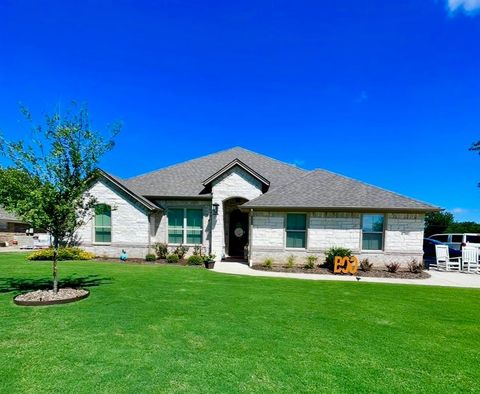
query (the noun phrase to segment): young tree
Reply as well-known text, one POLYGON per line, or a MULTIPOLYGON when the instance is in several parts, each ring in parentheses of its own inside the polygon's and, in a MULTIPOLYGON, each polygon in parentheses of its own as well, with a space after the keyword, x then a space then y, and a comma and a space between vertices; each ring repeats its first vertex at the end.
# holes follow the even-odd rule
POLYGON ((20 109, 32 128, 33 137, 28 144, 23 141, 9 142, 0 135, 0 152, 9 162, 8 166, 0 166, 0 203, 8 211, 15 214, 35 228, 43 229, 49 232, 53 238, 54 257, 52 262, 53 290, 58 293, 58 274, 57 259, 59 246, 66 243, 90 215, 91 210, 97 201, 86 193, 89 185, 98 176, 96 168, 101 157, 113 148, 115 135, 120 131, 120 125, 116 124, 111 128, 112 135, 107 140, 98 132, 92 129, 90 125, 87 106, 73 105, 65 114, 56 113, 46 116, 43 124, 37 126, 33 124, 31 115, 26 108, 20 109))

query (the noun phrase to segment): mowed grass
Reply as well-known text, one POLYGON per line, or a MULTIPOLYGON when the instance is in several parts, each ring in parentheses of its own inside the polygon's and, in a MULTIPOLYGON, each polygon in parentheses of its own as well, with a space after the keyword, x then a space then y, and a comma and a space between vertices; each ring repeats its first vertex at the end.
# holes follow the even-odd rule
POLYGON ((0 393, 74 392, 78 393, 173 392, 454 392, 479 390, 480 377, 480 290, 377 284, 309 281, 230 276, 195 268, 91 262, 65 262, 60 265, 61 278, 84 283, 92 292, 88 299, 72 304, 36 308, 15 306, 12 301, 14 294, 50 279, 51 264, 47 262, 27 262, 23 254, 0 254, 0 393))

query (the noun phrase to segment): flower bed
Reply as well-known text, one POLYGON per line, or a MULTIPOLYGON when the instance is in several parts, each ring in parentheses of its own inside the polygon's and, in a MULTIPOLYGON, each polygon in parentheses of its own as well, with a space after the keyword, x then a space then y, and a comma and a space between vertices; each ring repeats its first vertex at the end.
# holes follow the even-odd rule
MULTIPOLYGON (((388 272, 386 268, 378 267, 374 267, 369 271, 365 271, 359 270, 355 276, 362 277, 394 278, 403 279, 425 279, 431 276, 425 271, 418 273, 413 273, 405 269, 400 269, 396 272, 388 272)), ((330 270, 326 268, 317 266, 317 267, 310 269, 298 266, 290 268, 283 266, 276 266, 274 265, 270 268, 264 266, 260 264, 252 265, 252 269, 263 271, 294 273, 320 274, 327 275, 342 275, 340 274, 335 274, 330 270)))

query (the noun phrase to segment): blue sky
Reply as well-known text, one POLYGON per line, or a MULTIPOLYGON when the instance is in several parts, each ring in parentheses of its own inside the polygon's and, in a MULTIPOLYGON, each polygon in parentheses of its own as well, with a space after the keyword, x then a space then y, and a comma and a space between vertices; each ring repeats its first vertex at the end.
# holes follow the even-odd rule
POLYGON ((141 1, 40 1, 0 0, 0 129, 8 139, 29 138, 17 107, 19 102, 29 106, 36 119, 73 99, 88 102, 94 125, 103 130, 110 121, 121 120, 125 123, 114 150, 103 159, 102 167, 121 177, 129 177, 233 146, 241 146, 309 169, 325 168, 453 210, 458 220, 480 220, 480 157, 467 148, 480 137, 480 0, 342 1, 141 1))

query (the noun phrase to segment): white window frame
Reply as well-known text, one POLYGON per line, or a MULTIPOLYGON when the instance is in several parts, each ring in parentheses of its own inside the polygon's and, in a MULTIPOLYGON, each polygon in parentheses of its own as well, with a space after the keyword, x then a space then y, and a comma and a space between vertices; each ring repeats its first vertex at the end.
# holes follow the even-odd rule
POLYGON ((167 209, 172 209, 183 210, 183 222, 182 231, 183 235, 182 239, 182 243, 169 243, 169 231, 168 210, 166 216, 167 222, 166 240, 167 245, 177 246, 182 245, 188 246, 203 245, 205 240, 204 221, 204 212, 203 208, 199 207, 200 208, 191 207, 185 208, 187 207, 170 207, 167 209), (187 210, 197 210, 202 212, 202 223, 201 227, 202 237, 200 244, 192 244, 187 243, 187 210))
POLYGON ((303 251, 308 249, 308 244, 309 222, 309 216, 308 212, 286 212, 284 216, 284 248, 285 250, 298 251, 303 251), (291 214, 301 214, 305 215, 306 219, 306 223, 305 230, 287 230, 287 225, 288 215, 291 214), (287 244, 287 231, 290 232, 304 232, 305 234, 305 247, 303 248, 288 247, 287 244))

